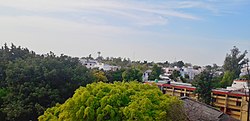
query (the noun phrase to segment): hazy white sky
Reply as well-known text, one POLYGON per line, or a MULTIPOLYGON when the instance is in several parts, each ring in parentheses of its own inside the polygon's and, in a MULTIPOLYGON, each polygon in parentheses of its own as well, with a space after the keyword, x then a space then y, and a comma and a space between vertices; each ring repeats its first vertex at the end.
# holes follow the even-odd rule
POLYGON ((226 55, 235 44, 241 51, 246 50, 250 51, 250 2, 247 0, 204 0, 200 1, 196 0, 192 1, 176 0, 177 1, 156 0, 147 0, 143 1, 131 0, 128 1, 122 0, 31 0, 0 0, 0 44, 8 43, 12 43, 26 47, 38 53, 43 54, 52 51, 57 54, 65 54, 78 57, 87 56, 90 54, 96 56, 98 51, 101 51, 103 56, 128 57, 133 60, 166 61, 182 60, 185 62, 202 65, 215 63, 222 64, 226 55))

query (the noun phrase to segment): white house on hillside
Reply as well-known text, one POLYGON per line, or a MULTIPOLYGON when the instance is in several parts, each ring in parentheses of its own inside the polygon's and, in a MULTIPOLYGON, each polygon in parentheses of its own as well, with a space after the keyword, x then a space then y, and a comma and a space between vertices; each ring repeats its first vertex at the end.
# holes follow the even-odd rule
POLYGON ((80 59, 80 61, 82 64, 83 65, 87 67, 89 69, 98 68, 99 70, 110 71, 110 70, 113 71, 119 70, 121 67, 117 66, 114 66, 98 62, 97 60, 87 59, 80 59))
POLYGON ((82 64, 83 65, 87 67, 88 69, 92 69, 97 67, 96 66, 99 62, 95 60, 89 59, 80 59, 80 61, 82 64))

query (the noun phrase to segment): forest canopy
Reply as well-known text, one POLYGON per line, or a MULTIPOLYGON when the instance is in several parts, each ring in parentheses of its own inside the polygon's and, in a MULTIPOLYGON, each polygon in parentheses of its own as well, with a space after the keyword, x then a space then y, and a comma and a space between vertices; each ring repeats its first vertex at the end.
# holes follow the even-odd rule
POLYGON ((74 58, 69 56, 63 55, 57 56, 51 52, 47 54, 41 55, 34 53, 36 52, 31 51, 26 48, 18 47, 13 44, 9 48, 6 43, 0 50, 0 116, 1 121, 20 121, 37 120, 37 117, 43 113, 47 108, 53 106, 57 103, 62 103, 74 94, 74 91, 81 86, 84 86, 88 84, 93 82, 93 76, 90 70, 85 67, 81 65, 78 58, 74 58))

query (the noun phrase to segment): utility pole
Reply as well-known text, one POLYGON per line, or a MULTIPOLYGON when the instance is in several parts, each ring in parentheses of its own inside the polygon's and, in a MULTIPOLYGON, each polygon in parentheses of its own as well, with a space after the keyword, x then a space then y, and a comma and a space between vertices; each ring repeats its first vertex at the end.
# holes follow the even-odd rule
POLYGON ((250 111, 250 99, 249 101, 250 95, 250 79, 249 68, 248 70, 249 66, 248 64, 249 60, 247 58, 247 64, 246 62, 247 66, 248 82, 248 108, 247 112, 248 110, 247 121, 249 121, 250 111))

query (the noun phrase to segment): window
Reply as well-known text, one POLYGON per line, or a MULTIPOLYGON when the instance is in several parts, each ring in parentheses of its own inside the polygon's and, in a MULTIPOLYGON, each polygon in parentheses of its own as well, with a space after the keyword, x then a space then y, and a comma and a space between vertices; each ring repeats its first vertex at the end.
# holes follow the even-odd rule
POLYGON ((189 97, 189 94, 186 94, 187 97, 189 97))
POLYGON ((183 97, 184 95, 184 93, 180 93, 180 97, 183 97))
POLYGON ((234 96, 228 96, 229 98, 233 98, 242 99, 242 97, 234 96))
POLYGON ((236 109, 231 109, 231 111, 235 111, 240 112, 240 110, 236 109))
POLYGON ((236 106, 241 106, 241 102, 239 101, 237 101, 236 104, 236 106))
POLYGON ((212 98, 212 102, 216 102, 216 98, 212 98))

